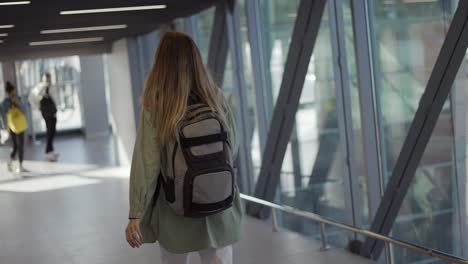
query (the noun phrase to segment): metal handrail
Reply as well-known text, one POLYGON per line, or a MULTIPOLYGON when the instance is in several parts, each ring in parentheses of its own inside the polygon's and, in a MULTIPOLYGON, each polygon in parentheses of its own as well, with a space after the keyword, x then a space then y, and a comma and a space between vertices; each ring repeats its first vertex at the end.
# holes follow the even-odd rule
POLYGON ((438 251, 390 237, 367 230, 355 227, 350 225, 339 223, 310 212, 300 210, 293 207, 273 203, 244 194, 240 194, 241 199, 269 207, 272 211, 273 231, 278 231, 276 210, 278 210, 302 217, 315 221, 320 223, 321 246, 321 250, 326 250, 328 247, 325 234, 326 225, 334 226, 342 229, 360 234, 366 236, 375 238, 384 241, 387 245, 392 244, 404 247, 413 250, 418 251, 429 256, 438 258, 443 260, 447 260, 454 263, 468 264, 468 260, 438 251))

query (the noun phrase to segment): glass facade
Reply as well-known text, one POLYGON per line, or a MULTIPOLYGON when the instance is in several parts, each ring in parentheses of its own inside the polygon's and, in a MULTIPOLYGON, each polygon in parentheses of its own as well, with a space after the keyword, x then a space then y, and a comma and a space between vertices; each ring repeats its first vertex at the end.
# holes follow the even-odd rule
MULTIPOLYGON (((367 36, 370 46, 368 53, 372 63, 372 88, 375 94, 372 102, 362 102, 360 96, 361 85, 357 74, 360 67, 357 63, 355 39, 355 28, 351 0, 329 2, 323 15, 313 55, 310 61, 293 129, 282 166, 275 202, 321 215, 343 223, 368 229, 373 219, 369 206, 371 197, 380 197, 390 177, 434 66, 458 2, 450 0, 432 1, 382 0, 368 1, 367 18, 370 28, 367 36), (364 104, 374 104, 378 127, 372 128, 363 126, 361 109, 364 104), (365 154, 363 134, 366 129, 377 131, 378 151, 365 154), (381 174, 367 175, 367 158, 370 154, 378 158, 381 174), (382 182, 382 186, 369 185, 376 177, 382 182)), ((466 61, 459 73, 452 93, 445 105, 399 213, 390 235, 399 239, 448 253, 466 257, 468 252, 463 239, 467 234, 466 220, 467 215, 466 174, 466 110, 464 101, 468 75, 466 61)), ((246 139, 251 147, 254 170, 254 184, 262 163, 261 137, 258 121, 258 106, 254 95, 263 93, 269 121, 273 112, 282 82, 292 34, 298 14, 299 1, 258 0, 259 33, 265 61, 251 61, 257 51, 250 45, 247 6, 247 0, 238 0, 239 27, 243 60, 244 83, 248 91, 248 104, 252 119, 243 124, 253 128, 252 139, 246 139), (255 87, 253 63, 262 63, 267 67, 265 87, 255 87), (263 89, 260 93, 254 89, 263 89)), ((208 56, 211 31, 215 9, 212 8, 197 15, 201 50, 206 61, 208 56)), ((280 225, 315 238, 319 235, 318 226, 310 221, 286 214, 280 214, 280 225)), ((398 247, 392 247, 393 263, 445 263, 432 258, 398 247)), ((235 89, 231 55, 229 51, 223 86, 230 102, 236 107, 235 89)), ((334 245, 344 246, 355 236, 337 229, 327 228, 327 236, 334 245)))
POLYGON ((212 31, 215 12, 215 7, 206 10, 198 14, 197 16, 198 38, 200 51, 205 62, 208 60, 208 56, 210 40, 212 31))
MULTIPOLYGON (((347 199, 344 190, 344 178, 347 174, 344 170, 344 164, 343 155, 341 155, 343 139, 340 135, 337 106, 337 89, 335 82, 328 13, 323 16, 313 55, 308 70, 300 101, 300 105, 296 115, 296 122, 283 163, 279 191, 278 202, 304 210, 320 214, 345 223, 352 223, 347 217, 352 214, 346 211, 352 207, 346 204, 347 199)), ((273 99, 277 98, 281 84, 286 59, 293 28, 297 13, 299 1, 262 1, 263 21, 268 21, 266 33, 269 50, 272 89, 273 99)), ((318 226, 308 220, 284 214, 282 218, 283 225, 300 232, 311 235, 318 235, 318 226)), ((337 241, 344 241, 336 230, 330 229, 329 233, 332 239, 337 241)))
MULTIPOLYGON (((400 3, 386 4, 382 1, 375 1, 371 14, 374 27, 372 39, 373 45, 373 55, 376 62, 375 77, 380 126, 383 178, 385 184, 389 179, 414 116, 422 94, 425 89, 450 24, 454 1, 444 1, 413 3, 400 3)), ((457 175, 457 162, 464 162, 464 157, 456 156, 455 145, 464 143, 455 141, 454 126, 454 109, 451 96, 447 101, 411 184, 392 230, 393 237, 452 254, 462 255, 461 235, 464 229, 460 220, 460 199, 464 199, 465 191, 461 194, 457 186, 463 175, 457 175)), ((396 263, 413 263, 430 260, 430 257, 422 255, 400 248, 394 248, 393 253, 396 263)), ((457 82, 467 83, 466 76, 459 75, 457 82)))
POLYGON ((251 137, 250 142, 253 167, 253 174, 254 176, 258 174, 261 163, 261 157, 262 153, 260 142, 260 131, 258 126, 257 111, 257 107, 264 107, 262 106, 257 106, 255 99, 255 89, 253 72, 251 48, 248 33, 248 25, 246 9, 246 2, 250 0, 238 0, 239 22, 239 28, 241 39, 241 47, 243 63, 243 71, 247 93, 247 102, 249 109, 250 119, 248 120, 251 131, 251 137))

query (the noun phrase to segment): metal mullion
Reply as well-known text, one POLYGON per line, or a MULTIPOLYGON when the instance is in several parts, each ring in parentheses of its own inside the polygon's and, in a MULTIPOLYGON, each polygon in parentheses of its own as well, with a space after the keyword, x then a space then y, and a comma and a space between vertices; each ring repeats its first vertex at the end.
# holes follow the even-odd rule
MULTIPOLYGON (((281 169, 287 147, 295 122, 295 115, 297 111, 309 64, 312 55, 319 30, 326 1, 324 0, 301 0, 292 36, 280 91, 274 112, 269 132, 260 173, 255 191, 255 196, 270 201, 274 199, 280 177, 281 169)), ((263 217, 269 215, 269 210, 262 210, 264 208, 255 204, 249 204, 248 213, 256 216, 263 217)))
MULTIPOLYGON (((416 113, 389 181, 377 213, 371 226, 371 230, 386 235, 390 232, 395 221, 408 189, 414 176, 436 124, 445 102, 449 94, 459 68, 465 56, 468 43, 468 0, 460 1, 456 12, 425 90, 421 98, 418 109, 416 113)), ((379 257, 383 247, 382 243, 372 239, 367 239, 361 251, 363 255, 375 258, 379 257)))
POLYGON ((259 132, 259 136, 261 153, 263 153, 265 147, 269 123, 269 112, 267 107, 266 96, 265 96, 267 89, 272 89, 272 87, 268 86, 267 75, 267 67, 265 57, 264 42, 262 33, 261 20, 259 6, 259 0, 247 0, 246 2, 247 26, 250 46, 251 54, 251 61, 253 73, 256 108, 257 121, 259 132))
MULTIPOLYGON (((466 114, 466 104, 463 95, 464 91, 460 91, 455 87, 450 95, 452 112, 452 118, 454 134, 454 150, 453 152, 455 164, 455 173, 457 189, 457 192, 455 192, 457 203, 455 214, 456 218, 454 225, 453 231, 455 235, 454 241, 460 241, 460 252, 455 253, 464 257, 468 256, 468 242, 464 240, 468 235, 468 228, 467 224, 464 220, 467 214, 467 198, 468 192, 467 193, 466 147, 465 143, 466 141, 466 133, 465 135, 466 122, 465 118, 466 114), (457 157, 462 157, 462 160, 458 160, 457 157), (462 105, 460 110, 459 107, 460 103, 462 105), (457 143, 458 142, 463 142, 463 144, 457 143), (460 227, 458 229, 456 224, 460 227), (460 138, 463 140, 458 140, 460 138)), ((444 12, 450 13, 454 12, 456 5, 455 1, 451 1, 445 8, 444 12)), ((461 67, 466 69, 466 64, 461 67)), ((465 87, 462 82, 461 86, 465 87)), ((443 21, 445 22, 449 23, 449 21, 443 21)))
MULTIPOLYGON (((354 44, 357 68, 358 88, 359 94, 363 150, 364 151, 365 171, 367 178, 367 193, 369 217, 370 222, 376 213, 381 200, 383 184, 383 170, 382 157, 380 135, 380 114, 377 106, 379 102, 378 92, 375 88, 379 81, 374 75, 378 66, 375 62, 375 58, 372 55, 374 50, 373 39, 372 17, 370 13, 372 1, 352 0, 351 3, 354 38, 354 44)), ((385 263, 387 258, 381 258, 378 263, 385 263)), ((387 250, 386 254, 391 254, 387 250)))
POLYGON ((232 1, 232 5, 225 4, 226 12, 226 29, 228 38, 229 48, 231 53, 232 69, 233 67, 234 94, 237 99, 236 112, 237 110, 237 121, 240 126, 240 130, 243 144, 240 144, 239 154, 240 178, 243 188, 242 192, 252 193, 253 177, 253 167, 251 153, 251 148, 252 132, 250 118, 247 89, 243 68, 244 67, 242 49, 242 42, 241 38, 239 17, 237 1, 232 1))
POLYGON ((374 66, 372 56, 372 48, 370 42, 371 33, 366 1, 358 0, 352 0, 352 12, 355 50, 357 67, 358 86, 360 99, 360 107, 362 134, 362 139, 365 158, 365 168, 367 179, 368 192, 369 215, 371 219, 376 212, 381 198, 382 178, 379 133, 379 122, 377 106, 377 101, 373 72, 374 66))
POLYGON ((362 196, 359 186, 357 170, 357 162, 355 156, 354 133, 352 121, 352 111, 348 65, 347 66, 346 38, 344 28, 343 5, 342 0, 329 1, 329 12, 331 39, 334 61, 334 66, 337 96, 337 107, 339 124, 340 138, 344 140, 343 160, 345 160, 348 177, 344 177, 345 183, 344 190, 348 199, 345 200, 346 208, 351 208, 350 222, 355 226, 362 226, 362 214, 363 210, 361 202, 362 196))
POLYGON ((225 6, 224 2, 220 2, 216 7, 215 12, 210 40, 208 58, 207 64, 208 68, 211 72, 217 84, 221 87, 224 80, 224 74, 225 72, 228 54, 228 42, 226 30, 226 13, 225 6))
POLYGON ((455 82, 455 86, 450 95, 450 104, 452 116, 452 122, 454 137, 452 142, 453 146, 453 152, 452 150, 454 171, 453 172, 455 176, 455 183, 457 191, 453 193, 453 198, 456 202, 454 207, 455 209, 455 218, 453 221, 453 227, 454 241, 460 241, 460 247, 453 250, 455 254, 465 257, 467 252, 467 241, 463 238, 467 238, 467 227, 464 218, 467 212, 466 207, 466 186, 467 182, 466 175, 466 159, 465 161, 466 153, 466 145, 457 142, 466 142, 466 137, 465 133, 466 123, 465 117, 466 109, 464 94, 464 91, 460 91, 455 82), (457 159, 460 157, 464 158, 461 160, 457 159))
POLYGON ((454 241, 460 241, 461 245, 459 255, 466 257, 468 252, 468 242, 464 240, 468 235, 467 224, 464 220, 467 214, 467 183, 466 172, 467 174, 466 165, 466 145, 460 142, 466 142, 465 128, 466 130, 466 122, 465 118, 466 114, 466 106, 463 94, 464 91, 458 91, 458 89, 454 89, 450 95, 451 101, 453 129, 454 129, 454 141, 453 139, 454 149, 453 153, 454 157, 454 161, 457 192, 455 192, 457 204, 456 208, 456 219, 453 231, 455 235, 454 241), (460 227, 458 229, 456 224, 460 227), (461 156, 462 159, 458 160, 461 156))

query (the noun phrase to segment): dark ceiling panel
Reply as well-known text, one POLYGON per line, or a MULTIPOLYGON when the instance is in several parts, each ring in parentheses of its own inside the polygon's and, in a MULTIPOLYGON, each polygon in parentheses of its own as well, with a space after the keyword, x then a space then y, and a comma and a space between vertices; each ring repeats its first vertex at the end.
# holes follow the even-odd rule
MULTIPOLYGON (((149 32, 157 28, 160 24, 167 23, 179 17, 185 17, 199 12, 215 4, 219 0, 135 0, 129 1, 101 0, 32 0, 30 5, 6 6, 0 6, 0 25, 15 24, 15 28, 7 29, 0 29, 0 33, 8 33, 8 37, 0 37, 5 42, 0 44, 0 61, 14 57, 14 53, 30 54, 51 54, 50 50, 72 52, 73 48, 78 46, 80 50, 86 50, 86 46, 93 47, 108 47, 110 42, 124 37, 133 36, 149 32), (104 13, 77 15, 60 15, 60 11, 103 8, 149 5, 159 5, 162 4, 167 5, 166 9, 124 12, 104 13), (113 30, 40 35, 40 30, 71 28, 110 25, 127 24, 129 28, 113 30), (48 46, 29 46, 29 42, 65 39, 84 38, 103 37, 105 42, 101 43, 68 44, 48 46)), ((0 2, 7 2, 7 0, 0 0, 0 2)))

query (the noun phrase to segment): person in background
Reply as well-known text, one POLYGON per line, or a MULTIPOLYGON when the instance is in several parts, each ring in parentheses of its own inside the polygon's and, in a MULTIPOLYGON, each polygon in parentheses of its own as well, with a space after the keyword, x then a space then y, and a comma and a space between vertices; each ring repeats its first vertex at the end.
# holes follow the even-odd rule
POLYGON ((45 73, 43 76, 42 82, 37 85, 31 92, 29 99, 30 103, 38 109, 39 109, 43 118, 45 122, 46 128, 46 137, 47 141, 44 159, 48 161, 58 161, 59 154, 55 152, 53 143, 56 134, 57 116, 57 107, 52 92, 51 77, 50 73, 45 73))
POLYGON ((10 155, 10 159, 7 164, 9 172, 13 172, 13 161, 18 154, 18 159, 19 163, 17 168, 15 172, 18 173, 26 172, 23 166, 24 152, 24 132, 25 128, 21 129, 22 131, 13 132, 12 125, 8 123, 13 121, 7 116, 11 114, 10 110, 16 107, 22 112, 18 115, 22 115, 23 120, 25 123, 25 118, 24 114, 26 109, 17 93, 16 87, 10 82, 6 82, 5 89, 7 96, 0 105, 0 109, 2 114, 3 122, 2 121, 3 126, 7 125, 13 145, 12 151, 10 155))

